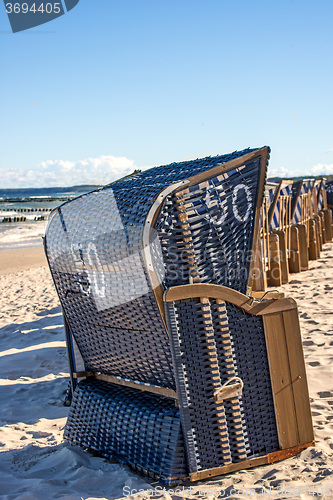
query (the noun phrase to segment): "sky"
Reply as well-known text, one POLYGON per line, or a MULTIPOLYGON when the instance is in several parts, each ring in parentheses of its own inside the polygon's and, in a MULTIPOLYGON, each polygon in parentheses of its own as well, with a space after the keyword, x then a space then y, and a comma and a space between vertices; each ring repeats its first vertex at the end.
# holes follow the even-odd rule
POLYGON ((282 176, 333 174, 333 29, 333 0, 168 0, 80 0, 77 6, 63 16, 41 26, 18 33, 12 33, 3 2, 0 3, 0 187, 44 187, 90 183, 105 184, 134 170, 211 155, 223 154, 249 147, 271 146, 269 174, 282 176))

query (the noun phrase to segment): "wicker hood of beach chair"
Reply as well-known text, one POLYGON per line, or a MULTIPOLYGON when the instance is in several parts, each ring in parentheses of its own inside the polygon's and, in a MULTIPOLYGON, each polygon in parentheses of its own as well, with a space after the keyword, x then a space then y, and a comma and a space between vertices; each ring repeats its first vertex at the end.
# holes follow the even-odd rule
POLYGON ((64 204, 53 212, 46 232, 45 251, 63 309, 72 383, 73 397, 65 430, 65 438, 72 443, 127 464, 136 470, 169 484, 197 480, 276 461, 295 454, 313 443, 313 432, 296 303, 279 295, 258 301, 250 297, 255 252, 258 241, 259 215, 263 197, 269 148, 265 147, 158 167, 133 174, 64 204))

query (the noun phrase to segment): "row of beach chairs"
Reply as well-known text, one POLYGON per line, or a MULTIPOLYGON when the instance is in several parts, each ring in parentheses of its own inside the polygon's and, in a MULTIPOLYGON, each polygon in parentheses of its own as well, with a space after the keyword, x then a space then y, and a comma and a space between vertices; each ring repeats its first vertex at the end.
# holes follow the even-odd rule
POLYGON ((327 200, 332 184, 327 184, 326 179, 305 179, 295 182, 287 180, 283 180, 278 183, 267 183, 260 216, 260 243, 258 247, 257 263, 253 287, 253 291, 265 291, 267 286, 276 287, 289 282, 289 273, 297 273, 309 269, 309 261, 318 259, 325 243, 331 242, 333 234, 332 219, 332 213, 333 205, 329 205, 327 200))

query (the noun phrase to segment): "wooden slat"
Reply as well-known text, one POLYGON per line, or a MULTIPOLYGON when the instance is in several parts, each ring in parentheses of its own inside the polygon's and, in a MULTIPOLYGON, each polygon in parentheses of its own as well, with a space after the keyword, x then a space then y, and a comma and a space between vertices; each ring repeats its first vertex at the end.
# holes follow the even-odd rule
POLYGON ((326 234, 325 222, 324 213, 321 211, 319 211, 318 215, 320 216, 321 222, 322 241, 322 242, 324 245, 327 241, 326 234))
POLYGON ((291 228, 291 248, 290 253, 289 264, 290 272, 293 273, 297 273, 301 272, 300 246, 299 239, 299 230, 297 226, 293 225, 291 228))
POLYGON ((332 230, 332 214, 331 210, 327 209, 326 209, 323 211, 324 215, 324 220, 325 224, 326 236, 328 242, 331 242, 333 237, 332 230))
POLYGON ((260 210, 262 205, 264 193, 264 188, 266 176, 266 166, 269 152, 269 148, 266 147, 261 150, 261 169, 259 181, 257 190, 258 194, 255 210, 255 214, 253 236, 252 256, 249 269, 249 276, 247 289, 247 293, 250 294, 252 290, 252 283, 254 275, 255 257, 259 243, 260 214, 260 210))
POLYGON ((186 206, 185 197, 188 192, 188 188, 187 190, 179 191, 174 194, 174 201, 176 209, 178 213, 178 218, 182 231, 184 248, 185 254, 183 254, 184 261, 186 258, 186 263, 189 270, 190 278, 191 282, 200 281, 199 271, 198 270, 197 261, 194 248, 192 236, 192 231, 189 223, 188 216, 186 210, 186 206))
POLYGON ((280 450, 276 452, 269 453, 268 456, 268 463, 271 464, 284 459, 292 457, 299 454, 300 453, 304 450, 309 447, 315 446, 315 442, 311 441, 294 447, 283 450, 280 450))
POLYGON ((248 460, 230 464, 225 466, 214 468, 206 470, 203 470, 190 474, 190 481, 197 481, 217 476, 231 473, 240 470, 246 469, 257 466, 269 464, 267 455, 263 457, 259 457, 248 460))
POLYGON ((291 373, 289 364, 288 351, 285 335, 285 328, 282 316, 281 314, 272 314, 264 317, 264 326, 269 364, 272 388, 275 410, 278 434, 279 444, 282 449, 289 448, 300 444, 298 430, 298 425, 295 408, 291 373))
POLYGON ((301 334, 300 329, 298 315, 298 309, 283 312, 283 320, 285 328, 285 334, 287 345, 294 400, 300 444, 313 441, 314 437, 307 380, 306 375, 301 334))
POLYGON ((279 450, 264 456, 251 459, 216 468, 205 470, 190 474, 190 481, 197 481, 226 474, 259 466, 271 464, 291 457, 297 455, 307 448, 315 445, 314 441, 310 442, 283 450, 279 450))
MULTIPOLYGON (((314 214, 314 219, 316 223, 317 241, 319 252, 322 251, 323 246, 322 237, 321 218, 317 213, 315 216, 314 214)), ((320 258, 320 255, 319 256, 320 258)))
POLYGON ((307 228, 306 224, 297 224, 299 239, 300 260, 301 266, 301 270, 307 270, 309 267, 308 243, 308 237, 307 228))
POLYGON ((309 259, 311 260, 315 260, 319 258, 319 248, 317 240, 316 221, 312 218, 309 223, 309 259))
MULTIPOLYGON (((263 160, 263 164, 266 165, 269 149, 268 147, 264 147, 247 154, 243 156, 217 166, 208 171, 200 173, 188 178, 190 185, 193 185, 206 180, 209 178, 214 177, 221 174, 234 168, 240 168, 246 164, 249 161, 258 157, 261 157, 263 160)), ((263 171, 263 175, 260 179, 260 184, 258 187, 258 192, 263 194, 263 188, 265 180, 266 170, 264 167, 263 171)), ((260 207, 263 199, 259 196, 260 199, 258 205, 260 207)))
POLYGON ((273 232, 273 234, 277 234, 279 238, 280 263, 281 274, 281 278, 282 284, 284 284, 288 283, 289 279, 289 270, 288 261, 286 235, 286 231, 284 230, 277 230, 273 232))
POLYGON ((118 385, 140 390, 140 391, 152 393, 178 400, 177 394, 173 389, 164 388, 142 384, 121 379, 117 377, 111 375, 103 374, 95 372, 74 372, 73 376, 75 379, 91 377, 111 383, 118 385))
POLYGON ((269 241, 270 249, 270 263, 269 268, 267 271, 267 284, 274 287, 281 286, 282 282, 281 269, 280 257, 279 238, 278 234, 271 233, 269 241))

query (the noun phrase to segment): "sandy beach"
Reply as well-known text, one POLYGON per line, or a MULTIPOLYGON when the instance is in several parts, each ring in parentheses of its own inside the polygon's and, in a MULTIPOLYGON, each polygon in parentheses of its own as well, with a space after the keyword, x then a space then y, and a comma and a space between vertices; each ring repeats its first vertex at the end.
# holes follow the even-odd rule
POLYGON ((279 289, 298 302, 315 433, 316 447, 305 450, 299 456, 271 465, 239 472, 197 484, 182 486, 178 492, 162 491, 163 485, 138 475, 123 465, 97 457, 78 448, 66 445, 63 440, 63 430, 68 412, 63 402, 68 383, 68 369, 61 310, 43 252, 42 247, 0 252, 0 285, 1 289, 0 328, 0 397, 1 411, 0 434, 0 498, 6 500, 31 500, 62 499, 66 500, 95 499, 119 499, 133 493, 129 498, 164 498, 177 500, 181 498, 280 498, 305 499, 314 497, 333 498, 333 256, 333 244, 326 244, 319 260, 311 263, 311 269, 300 274, 291 275, 289 283, 279 289), (148 491, 157 487, 161 488, 153 493, 148 491), (144 490, 141 495, 135 494, 138 489, 144 490))

